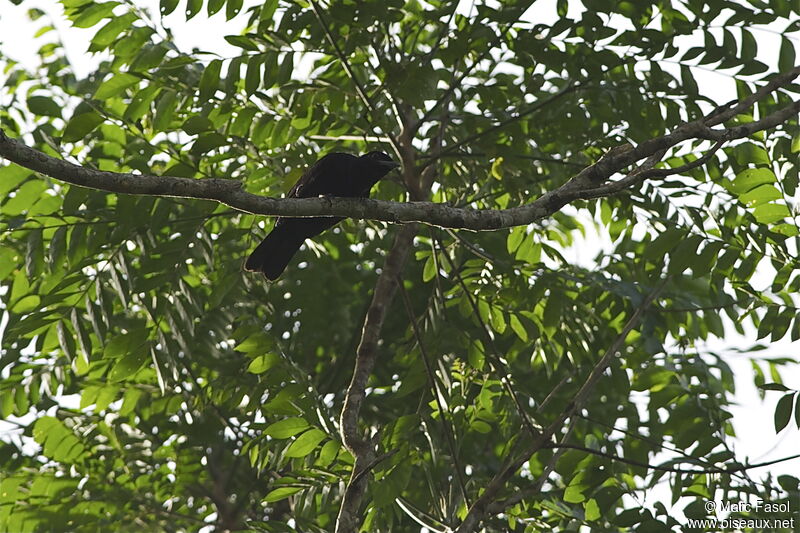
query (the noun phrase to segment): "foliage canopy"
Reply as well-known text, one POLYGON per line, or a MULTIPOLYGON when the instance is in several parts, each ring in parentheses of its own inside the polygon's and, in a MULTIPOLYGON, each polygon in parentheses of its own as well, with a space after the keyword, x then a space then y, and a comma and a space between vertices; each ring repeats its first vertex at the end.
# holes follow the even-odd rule
MULTIPOLYGON (((800 132, 797 115, 711 150, 713 141, 699 136, 669 148, 655 168, 697 167, 635 183, 621 192, 573 202, 545 219, 508 230, 474 233, 418 225, 400 280, 396 296, 387 300, 359 427, 376 445, 356 515, 366 531, 475 531, 577 531, 582 524, 601 531, 670 531, 681 525, 665 503, 642 509, 637 495, 666 481, 674 504, 690 517, 704 517, 706 499, 798 501, 798 480, 790 475, 758 480, 743 467, 730 445, 733 376, 724 356, 705 349, 705 340, 754 325, 759 339, 800 338, 794 295, 799 289, 796 202, 800 132), (593 224, 608 241, 589 267, 568 260, 564 253, 593 224), (770 291, 758 292, 750 282, 757 267, 776 271, 770 291), (553 439, 530 450, 539 429, 556 423, 553 439), (578 392, 595 371, 600 376, 583 398, 578 392)), ((248 192, 279 197, 323 151, 393 151, 404 162, 404 184, 382 181, 375 196, 386 201, 426 200, 489 211, 519 206, 554 190, 617 146, 646 143, 707 114, 717 106, 696 74, 710 70, 733 81, 742 100, 776 74, 794 69, 800 8, 784 0, 693 0, 553 2, 475 2, 466 8, 453 1, 266 1, 246 8, 242 0, 160 0, 160 13, 150 13, 130 1, 61 0, 71 24, 95 31, 87 49, 106 58, 92 75, 77 79, 47 18, 34 9, 29 15, 52 40, 39 49, 40 65, 23 65, 0 55, 6 78, 0 115, 3 131, 48 155, 113 172, 238 180, 248 192), (203 11, 221 21, 245 13, 246 29, 225 39, 239 51, 225 58, 209 50, 179 50, 161 18, 180 8, 191 19, 203 11), (762 63, 758 36, 769 33, 780 43, 777 64, 762 63)), ((30 454, 17 436, 0 441, 0 528, 18 531, 140 529, 167 530, 332 531, 353 471, 354 456, 341 441, 339 419, 373 292, 400 226, 349 220, 306 245, 280 282, 270 285, 241 271, 241 260, 270 221, 207 200, 113 194, 63 183, 11 163, 0 166, 0 287, 6 321, 0 358, 0 415, 39 446, 30 454)), ((784 394, 775 414, 777 431, 787 426, 800 396, 780 385, 780 368, 791 359, 762 359, 755 344, 749 351, 756 383, 784 394)), ((724 128, 746 126, 796 103, 800 87, 789 82, 725 121, 724 128)))

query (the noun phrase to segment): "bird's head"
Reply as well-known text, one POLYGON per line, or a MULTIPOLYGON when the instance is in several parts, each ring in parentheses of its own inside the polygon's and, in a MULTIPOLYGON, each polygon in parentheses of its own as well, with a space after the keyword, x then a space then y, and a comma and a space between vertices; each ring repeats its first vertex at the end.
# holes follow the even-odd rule
POLYGON ((372 165, 383 169, 387 172, 400 166, 400 164, 396 162, 386 153, 379 151, 372 151, 360 157, 360 159, 367 161, 372 165))

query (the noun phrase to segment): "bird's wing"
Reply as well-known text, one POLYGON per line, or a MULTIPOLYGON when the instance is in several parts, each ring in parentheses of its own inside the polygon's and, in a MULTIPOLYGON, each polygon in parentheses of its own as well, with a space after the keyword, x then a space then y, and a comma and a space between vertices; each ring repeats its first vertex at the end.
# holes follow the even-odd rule
POLYGON ((288 193, 287 197, 303 198, 324 195, 341 195, 342 184, 347 180, 351 164, 356 158, 348 154, 338 153, 332 153, 323 157, 306 170, 288 193))

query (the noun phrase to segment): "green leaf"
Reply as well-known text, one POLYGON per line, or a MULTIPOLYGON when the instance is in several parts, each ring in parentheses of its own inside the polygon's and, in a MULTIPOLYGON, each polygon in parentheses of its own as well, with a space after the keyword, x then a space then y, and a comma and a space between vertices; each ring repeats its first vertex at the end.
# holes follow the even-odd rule
POLYGON ((773 184, 777 182, 775 174, 769 168, 748 168, 737 175, 728 189, 737 195, 741 195, 758 187, 767 184, 773 184))
POLYGON ((180 0, 160 0, 160 12, 162 16, 170 15, 176 8, 180 0))
MULTIPOLYGON (((0 203, 2 203, 2 199, 7 197, 10 192, 14 190, 27 178, 33 174, 29 169, 13 164, 6 166, 0 166, 0 203)), ((39 181, 37 178, 35 181, 39 181)))
POLYGON ((118 393, 120 389, 119 386, 105 386, 100 388, 95 399, 95 405, 94 412, 100 412, 107 409, 110 404, 117 399, 118 393))
POLYGON ((263 502, 270 503, 282 500, 287 498, 303 490, 303 487, 291 487, 287 486, 278 488, 271 491, 262 499, 263 502))
POLYGON ((759 386, 759 388, 763 390, 780 391, 785 392, 791 390, 784 385, 780 383, 767 383, 759 386))
POLYGON ((312 121, 313 115, 313 107, 309 107, 305 115, 298 116, 294 117, 291 121, 291 126, 298 130, 306 130, 310 125, 312 121))
POLYGON ((424 266, 422 278, 424 282, 428 282, 435 278, 437 273, 436 267, 436 263, 432 254, 428 256, 424 266))
POLYGON ((753 207, 773 200, 782 198, 782 194, 775 186, 768 184, 763 184, 739 196, 739 200, 751 207, 753 207))
POLYGON ((591 498, 584 503, 584 516, 586 520, 590 521, 594 521, 600 519, 602 515, 599 507, 597 501, 593 498, 591 498))
POLYGON ((148 351, 145 344, 141 342, 134 350, 117 361, 113 366, 108 375, 109 382, 117 382, 122 381, 134 375, 148 360, 148 351))
POLYGON ((237 86, 240 80, 241 74, 241 66, 243 61, 243 57, 234 57, 229 63, 228 69, 226 73, 225 82, 225 90, 226 94, 231 95, 237 90, 237 86))
POLYGON ((268 427, 264 429, 263 433, 277 439, 284 439, 292 437, 305 430, 310 426, 305 419, 298 417, 291 417, 271 424, 268 427))
POLYGON ((539 263, 541 259, 541 254, 542 246, 535 240, 539 237, 538 233, 530 232, 524 239, 522 243, 515 253, 515 259, 526 263, 529 265, 533 265, 539 263))
POLYGON ((566 489, 564 493, 564 501, 570 503, 580 503, 586 500, 584 493, 587 489, 586 485, 578 484, 570 484, 566 489))
POLYGON ((212 130, 214 126, 208 118, 198 115, 193 115, 186 120, 183 124, 182 129, 190 135, 196 135, 205 131, 212 130))
POLYGON ((265 0, 262 5, 261 10, 259 17, 259 21, 272 20, 275 12, 278 6, 279 2, 278 0, 265 0))
POLYGON ((341 448, 340 443, 335 440, 328 440, 323 446, 319 454, 316 464, 324 468, 330 465, 336 458, 341 448))
POLYGON ((243 5, 243 0, 227 0, 226 9, 226 19, 229 20, 233 18, 238 14, 241 9, 243 5))
POLYGON ((83 353, 85 362, 88 362, 92 352, 92 346, 90 338, 87 331, 85 330, 81 316, 79 316, 77 309, 73 308, 70 314, 70 319, 72 327, 76 334, 78 342, 78 345, 83 353))
POLYGON ((482 299, 477 299, 477 305, 480 319, 483 323, 488 325, 490 318, 489 316, 490 312, 490 305, 486 300, 482 299))
POLYGON ((756 207, 753 214, 758 222, 764 224, 772 224, 790 216, 791 214, 787 206, 782 204, 777 204, 770 203, 766 204, 763 204, 756 207))
POLYGON ((130 12, 118 17, 114 17, 95 34, 91 41, 90 51, 96 52, 103 50, 112 44, 123 30, 128 29, 131 25, 138 18, 134 13, 130 12))
POLYGON ((37 419, 33 426, 33 439, 42 446, 44 455, 56 461, 60 461, 70 463, 79 457, 84 453, 85 449, 80 441, 64 423, 53 417, 45 416, 37 419))
POLYGON ((259 332, 249 336, 243 341, 236 345, 234 349, 237 351, 245 353, 252 357, 253 356, 267 353, 273 349, 276 343, 266 334, 262 332, 259 332))
POLYGON ((146 27, 136 27, 131 30, 128 35, 117 41, 114 46, 114 52, 118 58, 130 58, 141 52, 145 44, 153 33, 153 29, 146 27))
MULTIPOLYGON (((249 107, 244 109, 243 109, 237 114, 236 118, 230 127, 229 133, 234 136, 247 137, 251 127, 253 126, 253 120, 257 112, 256 108, 249 107)), ((250 139, 254 142, 256 140, 250 139)))
POLYGON ((57 118, 61 118, 61 113, 62 107, 51 98, 46 96, 36 95, 28 97, 27 104, 29 110, 33 113, 42 116, 48 116, 57 118))
POLYGON ((781 38, 781 43, 778 64, 778 71, 783 72, 787 72, 796 66, 796 57, 794 43, 784 35, 781 38))
POLYGON ((292 383, 283 387, 276 395, 263 406, 264 412, 279 415, 286 415, 291 416, 299 414, 297 405, 306 392, 302 386, 296 383, 292 383))
POLYGON ((62 139, 65 142, 75 142, 82 139, 104 122, 104 118, 95 111, 89 111, 72 117, 65 127, 62 139))
POLYGON ((549 329, 558 327, 564 321, 563 311, 567 303, 564 293, 552 292, 546 302, 542 318, 542 322, 545 327, 549 329))
MULTIPOLYGON (((38 38, 56 29, 54 26, 50 25, 46 25, 41 27, 34 33, 34 38, 38 38)), ((22 0, 17 0, 17 4, 20 1, 22 0)))
MULTIPOLYGON (((249 51, 259 52, 260 49, 257 43, 252 39, 248 37, 239 35, 229 35, 225 36, 225 40, 232 45, 243 49, 249 51)), ((248 65, 252 59, 258 57, 258 55, 254 55, 247 58, 248 65)))
POLYGON ((218 59, 215 59, 210 62, 203 72, 200 82, 199 89, 199 98, 201 102, 209 101, 214 95, 219 86, 222 61, 218 59))
POLYGON ((702 236, 698 235, 690 235, 679 243, 669 254, 669 261, 668 272, 671 274, 682 274, 699 256, 698 251, 700 246, 704 240, 702 236))
POLYGON ((291 458, 296 458, 303 457, 311 453, 321 441, 325 439, 327 436, 324 432, 316 428, 312 428, 299 436, 286 450, 284 456, 291 458))
POLYGON ((191 150, 192 154, 199 155, 206 153, 228 144, 228 140, 227 137, 216 132, 208 132, 200 135, 192 146, 191 150))
POLYGON ((525 230, 525 226, 515 226, 510 232, 507 238, 507 251, 511 254, 515 252, 519 247, 523 241, 526 235, 525 230))
POLYGON ((257 55, 251 57, 247 62, 245 78, 245 90, 248 95, 251 95, 258 90, 261 80, 261 69, 263 62, 263 55, 257 55))
POLYGON ((698 87, 691 70, 689 67, 684 65, 685 66, 681 66, 681 74, 682 86, 685 92, 690 95, 694 95, 698 94, 698 87))
POLYGON ((166 90, 161 96, 157 105, 153 122, 153 126, 156 131, 163 132, 169 130, 176 110, 176 103, 177 95, 175 91, 171 90, 166 90))
POLYGON ((503 172, 502 168, 503 162, 503 157, 498 157, 493 161, 490 172, 491 176, 498 180, 503 180, 503 172))
POLYGON ((485 353, 483 345, 480 340, 475 340, 470 342, 468 350, 468 359, 470 366, 478 370, 482 370, 485 364, 485 353))
POLYGON ((207 11, 209 17, 219 12, 225 3, 225 0, 209 0, 207 7, 207 11))
POLYGON ((692 259, 689 264, 693 272, 693 278, 707 276, 718 259, 720 252, 725 244, 721 241, 713 241, 706 244, 701 252, 694 257, 692 259))
POLYGON ((151 85, 137 92, 124 112, 124 118, 129 121, 135 121, 143 117, 148 111, 150 106, 160 92, 161 88, 155 85, 151 85))
POLYGON ((247 371, 254 374, 260 374, 268 371, 280 362, 280 357, 277 353, 272 352, 260 355, 253 359, 248 366, 247 371))
POLYGON ((758 44, 752 32, 744 28, 742 29, 741 50, 741 56, 746 60, 752 60, 757 56, 758 44))
POLYGON ((130 353, 144 343, 148 336, 148 330, 142 329, 137 330, 115 336, 106 343, 103 352, 103 357, 106 358, 116 359, 124 356, 130 353))
POLYGON ((776 433, 778 433, 785 428, 788 424, 792 414, 795 393, 787 393, 778 401, 774 415, 774 422, 776 433))
MULTIPOLYGON (((6 419, 15 412, 15 398, 13 393, 10 390, 5 392, 0 392, 0 416, 2 419, 6 419)), ((0 491, 0 501, 3 501, 4 492, 0 491)), ((2 482, 0 482, 0 488, 2 488, 2 482)))
POLYGON ((796 135, 798 136, 793 137, 791 147, 790 149, 792 154, 800 152, 800 135, 796 135))
POLYGON ((670 251, 678 245, 685 236, 685 230, 674 228, 668 228, 653 241, 645 246, 643 257, 650 259, 661 260, 670 251))
POLYGON ((33 179, 25 182, 14 192, 14 196, 6 201, 2 206, 2 213, 6 216, 12 216, 21 214, 29 210, 32 205, 41 198, 44 192, 48 188, 44 181, 37 179, 33 179))
POLYGON ((795 415, 795 423, 798 428, 800 428, 800 394, 796 394, 795 415))
POLYGON ((497 333, 502 334, 505 332, 507 325, 504 314, 501 308, 492 305, 490 315, 490 323, 492 327, 497 333))
POLYGON ((93 3, 86 8, 81 10, 79 15, 73 18, 73 26, 80 28, 88 28, 94 25, 104 18, 111 16, 114 8, 120 4, 117 2, 106 2, 104 3, 93 3))
POLYGON ((510 317, 510 325, 512 329, 522 342, 527 342, 529 337, 527 331, 516 314, 511 312, 510 317))
POLYGON ((203 0, 188 0, 187 3, 186 13, 185 13, 187 22, 189 20, 198 14, 202 8, 203 0))
POLYGON ((125 73, 119 73, 106 80, 100 85, 95 93, 94 98, 104 100, 117 95, 126 89, 135 85, 140 81, 140 77, 125 73))
POLYGON ((484 434, 489 434, 492 430, 491 425, 481 420, 477 419, 470 422, 470 428, 477 432, 484 434))
POLYGON ((74 339, 68 327, 64 321, 59 321, 56 325, 56 329, 59 345, 65 356, 70 360, 75 360, 75 344, 74 339))
POLYGON ((13 249, 9 247, 0 247, 0 281, 2 281, 12 272, 13 272, 19 260, 19 254, 13 249))
POLYGON ((284 53, 279 66, 278 72, 277 79, 278 84, 282 85, 287 83, 291 79, 292 73, 294 70, 294 57, 293 53, 284 53))

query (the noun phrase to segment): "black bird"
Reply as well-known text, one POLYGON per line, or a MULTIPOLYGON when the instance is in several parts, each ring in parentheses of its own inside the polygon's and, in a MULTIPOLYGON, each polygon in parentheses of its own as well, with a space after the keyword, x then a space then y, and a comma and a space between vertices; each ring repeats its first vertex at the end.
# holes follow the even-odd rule
MULTIPOLYGON (((354 197, 368 197, 373 186, 390 171, 400 165, 383 152, 373 151, 359 157, 344 153, 330 153, 321 158, 303 174, 286 196, 290 198, 302 198, 323 196, 354 197)), ((279 216, 273 229, 251 254, 244 265, 245 270, 262 273, 270 280, 276 280, 284 270, 293 256, 307 238, 316 236, 341 221, 341 217, 284 218, 279 216)))

